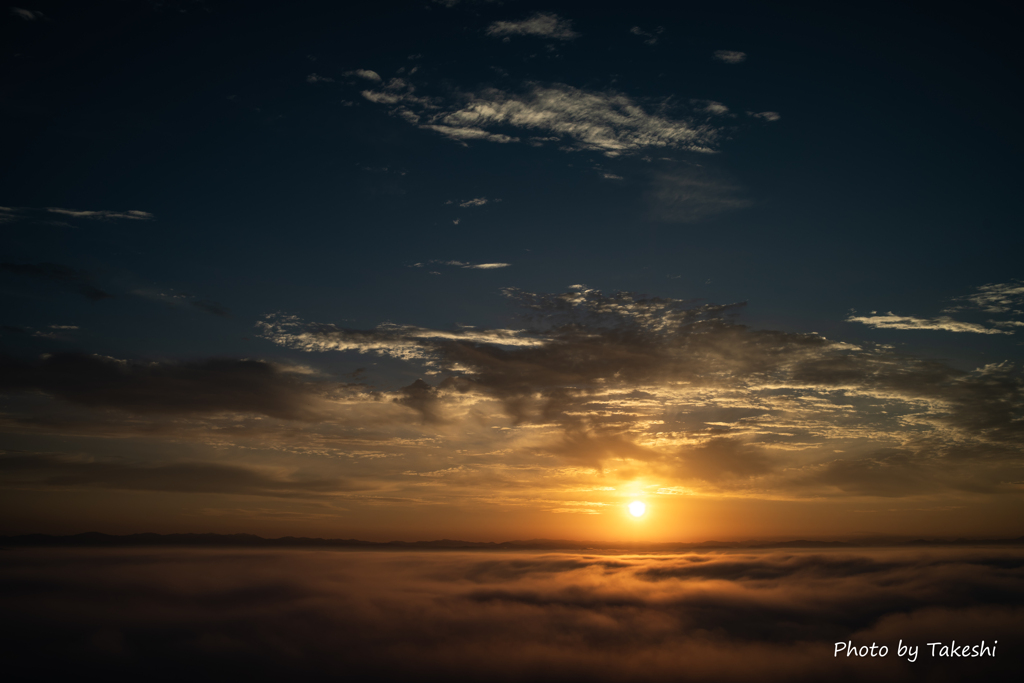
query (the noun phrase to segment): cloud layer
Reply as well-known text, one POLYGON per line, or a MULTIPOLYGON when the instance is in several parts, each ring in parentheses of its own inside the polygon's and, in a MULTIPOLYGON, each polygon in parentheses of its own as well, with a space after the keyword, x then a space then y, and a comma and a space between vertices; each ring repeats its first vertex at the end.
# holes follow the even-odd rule
POLYGON ((352 486, 343 481, 299 476, 242 466, 200 462, 187 462, 156 464, 144 464, 113 460, 101 461, 77 458, 62 458, 46 455, 7 455, 0 458, 0 473, 9 484, 38 487, 91 488, 139 491, 176 492, 311 498, 324 494, 350 490, 352 486))
MULTIPOLYGON (((200 462, 218 449, 217 462, 250 470, 276 461, 284 452, 302 460, 319 481, 359 480, 367 494, 341 487, 329 493, 332 505, 465 505, 612 519, 624 496, 641 496, 671 506, 686 500, 727 496, 791 500, 864 498, 922 500, 944 495, 954 507, 974 495, 1015 500, 1024 477, 1024 380, 1012 363, 994 363, 972 370, 900 353, 887 345, 841 343, 816 334, 754 329, 739 322, 745 303, 720 304, 599 291, 579 285, 551 295, 507 288, 503 295, 518 313, 505 328, 456 325, 445 330, 391 322, 365 330, 276 312, 257 323, 259 337, 311 365, 236 359, 132 361, 72 353, 2 358, 0 389, 9 397, 2 421, 10 434, 99 436, 161 445, 169 454, 147 462, 144 449, 125 454, 141 474, 108 474, 122 465, 96 441, 85 453, 35 446, 23 453, 41 458, 33 486, 146 488, 152 467, 200 462), (337 355, 363 368, 387 364, 401 382, 362 384, 363 370, 344 380, 328 370, 337 355)), ((491 271, 508 264, 446 261, 452 267, 491 271)), ((27 480, 5 469, 0 485, 24 489, 27 480)), ((277 496, 270 484, 246 488, 244 495, 277 496)), ((290 473, 273 470, 274 481, 292 482, 290 473)))
POLYGON ((104 671, 106 680, 136 680, 144 672, 171 679, 319 680, 342 677, 364 680, 711 681, 922 680, 930 676, 997 680, 1022 664, 1012 644, 1024 636, 1024 563, 1018 550, 729 553, 667 555, 199 550, 41 550, 8 552, 0 576, 7 614, 0 643, 8 668, 29 665, 39 674, 66 674, 83 669, 104 671), (928 654, 927 642, 955 640, 958 644, 1000 643, 995 658, 939 659, 928 654), (835 642, 888 646, 886 658, 834 658, 835 642), (896 652, 900 640, 922 650, 913 664, 896 652))
POLYGON ((497 401, 515 425, 545 427, 552 439, 540 448, 566 462, 602 470, 630 463, 651 475, 673 480, 662 485, 704 486, 707 490, 758 491, 789 495, 817 493, 896 496, 941 490, 1014 491, 1022 467, 1020 452, 1024 430, 1024 385, 1013 366, 993 364, 969 373, 937 362, 901 356, 884 346, 854 346, 813 335, 750 329, 731 320, 743 304, 718 305, 617 294, 611 296, 580 286, 558 296, 508 289, 505 294, 524 311, 522 330, 462 328, 451 332, 390 324, 371 330, 354 330, 274 316, 261 323, 264 338, 305 352, 353 351, 413 362, 441 380, 413 406, 434 421, 456 418, 469 404, 497 401))
POLYGON ((65 353, 48 355, 36 360, 0 356, 0 392, 41 392, 70 402, 89 406, 114 408, 134 413, 215 413, 225 411, 251 412, 287 419, 300 419, 307 415, 313 394, 291 375, 268 363, 258 361, 213 359, 189 363, 131 362, 105 357, 65 353))

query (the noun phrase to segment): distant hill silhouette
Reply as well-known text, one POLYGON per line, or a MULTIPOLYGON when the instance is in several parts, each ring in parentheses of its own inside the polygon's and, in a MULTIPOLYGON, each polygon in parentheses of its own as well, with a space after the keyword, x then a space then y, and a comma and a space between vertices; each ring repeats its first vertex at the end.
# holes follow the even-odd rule
POLYGON ((878 538, 853 541, 819 541, 815 540, 765 541, 677 543, 608 542, 538 539, 497 542, 479 542, 444 539, 428 541, 397 541, 379 542, 354 539, 333 539, 298 537, 265 538, 251 534, 167 534, 145 533, 125 535, 113 535, 96 532, 60 536, 37 534, 0 537, 0 547, 234 547, 257 548, 317 548, 403 550, 620 550, 644 552, 669 552, 724 549, 820 548, 895 547, 997 545, 1024 545, 1024 537, 1005 539, 928 539, 898 540, 878 538))

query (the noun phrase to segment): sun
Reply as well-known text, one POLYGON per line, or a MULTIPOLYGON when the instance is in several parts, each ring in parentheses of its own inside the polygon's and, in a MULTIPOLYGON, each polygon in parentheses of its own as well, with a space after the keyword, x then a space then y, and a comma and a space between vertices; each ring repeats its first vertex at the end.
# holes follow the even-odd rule
POLYGON ((640 517, 645 514, 646 506, 644 502, 638 501, 634 501, 628 505, 629 512, 635 517, 640 517))

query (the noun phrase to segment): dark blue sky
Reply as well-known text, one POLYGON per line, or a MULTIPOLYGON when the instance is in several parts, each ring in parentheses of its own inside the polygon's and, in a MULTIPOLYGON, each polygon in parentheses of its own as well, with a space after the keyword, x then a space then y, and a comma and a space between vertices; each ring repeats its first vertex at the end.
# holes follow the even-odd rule
MULTIPOLYGON (((956 13, 895 3, 817 7, 756 3, 638 4, 599 13, 588 3, 382 3, 362 8, 346 3, 157 3, 119 2, 40 4, 41 19, 5 16, 6 103, 2 203, 9 207, 148 211, 155 219, 142 223, 83 221, 47 227, 37 215, 11 226, 6 261, 51 261, 85 269, 114 289, 146 286, 187 292, 218 301, 234 314, 229 324, 247 326, 254 315, 281 309, 369 328, 385 319, 428 325, 493 323, 499 285, 559 292, 570 284, 721 302, 748 300, 750 321, 849 337, 840 321, 851 307, 930 316, 948 298, 1019 276, 1019 52, 1010 29, 1018 16, 1005 4, 956 13), (639 146, 614 159, 597 150, 572 151, 476 141, 463 148, 438 134, 416 128, 359 95, 372 82, 343 74, 364 68, 388 79, 417 66, 408 82, 438 98, 489 87, 520 94, 532 85, 557 83, 596 93, 621 93, 650 111, 666 106, 672 120, 711 120, 719 133, 711 154, 639 146), (695 172, 726 191, 694 218, 684 209, 652 221, 651 196, 659 176, 695 172), (533 35, 487 36, 494 21, 521 19, 541 10, 564 18, 578 37, 562 40, 533 35), (501 273, 449 272, 432 278, 404 266, 430 259, 512 263, 501 273), (501 204, 459 211, 444 201, 500 197, 501 204), (720 102, 737 116, 712 117, 698 111, 703 101, 720 102), (714 52, 727 49, 747 53, 740 64, 714 60, 714 52), (776 111, 778 121, 751 119, 744 111, 776 111), (308 83, 310 73, 332 81, 308 83)), ((210 330, 217 343, 195 332, 134 353, 234 353, 233 333, 210 330)), ((13 303, 16 324, 50 324, 39 315, 53 309, 13 303)), ((121 297, 103 304, 118 317, 148 317, 121 297)), ((89 303, 81 315, 105 317, 89 303)))
MULTIPOLYGON (((256 327, 270 313, 377 335, 386 323, 454 334, 462 327, 516 331, 528 324, 504 289, 563 294, 572 286, 707 304, 748 303, 728 315, 729 324, 788 335, 813 334, 963 371, 1022 358, 1021 102, 1021 11, 1008 1, 956 8, 910 3, 635 3, 432 1, 363 3, 110 0, 106 2, 42 2, 4 9, 0 39, 3 76, 0 213, 4 235, 0 350, 17 365, 46 354, 95 354, 131 363, 187 364, 209 358, 309 365, 323 386, 357 376, 375 391, 396 391, 424 374, 424 357, 343 344, 342 353, 321 353, 256 327)), ((434 367, 429 384, 460 375, 482 378, 458 363, 434 367)), ((45 382, 24 380, 48 396, 62 395, 45 382)))

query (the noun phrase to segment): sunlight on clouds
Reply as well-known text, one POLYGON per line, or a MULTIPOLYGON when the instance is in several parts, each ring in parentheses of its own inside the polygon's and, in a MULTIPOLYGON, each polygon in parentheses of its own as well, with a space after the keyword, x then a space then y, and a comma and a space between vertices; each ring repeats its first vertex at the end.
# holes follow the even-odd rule
MULTIPOLYGON (((736 549, 641 553, 597 551, 433 552, 290 549, 90 549, 13 550, 0 569, 0 585, 11 594, 7 607, 19 626, 19 645, 44 646, 50 657, 32 660, 32 669, 73 678, 83 656, 112 658, 87 615, 100 615, 108 632, 130 634, 120 667, 141 679, 157 661, 164 671, 184 680, 202 667, 255 680, 306 677, 369 680, 584 680, 606 683, 629 681, 787 682, 831 680, 841 670, 846 680, 1011 680, 1001 658, 966 660, 920 658, 911 670, 894 653, 885 660, 835 661, 832 648, 836 641, 890 644, 989 638, 1012 642, 1021 638, 1021 551, 1016 548, 780 550, 736 549)), ((21 649, 7 653, 18 665, 27 659, 21 649)))
POLYGON ((356 69, 356 70, 345 72, 344 75, 349 76, 353 76, 376 82, 380 82, 383 80, 378 73, 372 70, 356 69))
MULTIPOLYGON (((305 350, 352 350, 381 353, 426 364, 445 378, 435 387, 422 382, 394 400, 419 412, 428 423, 453 426, 487 406, 491 415, 505 415, 512 434, 533 427, 532 452, 593 468, 595 483, 624 467, 660 477, 662 490, 683 487, 689 491, 803 495, 840 484, 845 472, 862 480, 854 489, 873 486, 891 492, 872 471, 870 454, 888 448, 905 460, 892 461, 887 454, 880 462, 925 463, 922 458, 959 449, 998 449, 1014 440, 1016 412, 994 422, 977 402, 982 379, 930 363, 893 355, 884 348, 836 343, 819 336, 751 330, 727 321, 739 307, 642 298, 620 293, 609 297, 580 284, 561 295, 541 295, 508 288, 504 293, 525 310, 531 329, 434 331, 389 324, 365 333, 288 321, 266 337, 305 350), (465 403, 461 418, 450 412, 455 398, 465 403), (837 459, 834 454, 856 444, 850 456, 837 459), (835 464, 850 461, 852 469, 835 464)), ((951 478, 916 476, 913 467, 902 470, 910 491, 952 485, 951 478)), ((989 474, 977 473, 971 486, 998 487, 996 481, 980 482, 1013 464, 1008 460, 989 474)), ((996 402, 1014 384, 984 388, 996 402)))
POLYGON ((519 128, 567 138, 577 148, 598 151, 610 156, 632 153, 645 148, 673 148, 705 153, 713 153, 719 131, 712 126, 650 113, 646 109, 664 109, 668 102, 657 102, 645 107, 624 94, 586 91, 559 83, 548 85, 529 83, 521 95, 491 87, 474 93, 460 93, 449 102, 414 95, 415 88, 404 81, 389 84, 379 91, 363 91, 364 98, 379 104, 402 105, 391 112, 399 116, 414 109, 416 125, 423 129, 435 131, 455 140, 485 140, 502 143, 519 142, 518 138, 493 129, 519 128))
MULTIPOLYGON (((715 304, 599 291, 579 283, 561 293, 535 293, 507 287, 501 294, 521 313, 516 329, 468 327, 440 330, 388 322, 368 331, 310 322, 282 313, 266 315, 257 325, 261 338, 304 353, 344 352, 399 361, 420 378, 390 387, 340 382, 315 359, 287 364, 258 361, 142 364, 108 359, 54 356, 25 365, 5 360, 0 387, 9 392, 34 392, 32 413, 9 410, 2 422, 11 434, 76 434, 111 439, 160 440, 175 468, 214 455, 222 466, 242 469, 221 471, 222 491, 269 498, 309 495, 327 505, 388 507, 477 505, 484 509, 598 519, 626 496, 658 495, 669 506, 725 498, 799 501, 818 498, 956 496, 1015 491, 1024 474, 1019 463, 1022 388, 1018 370, 1009 363, 992 363, 972 372, 900 354, 883 345, 838 343, 819 335, 754 329, 737 322, 744 304, 715 304), (259 469, 285 452, 305 463, 302 473, 259 469), (90 377, 91 391, 82 394, 82 377, 90 377)), ((5 459, 0 478, 8 486, 145 489, 154 475, 135 455, 119 462, 113 453, 97 450, 91 459, 39 459, 30 474, 19 459, 5 459)))
POLYGON ((914 329, 939 330, 953 332, 962 332, 984 334, 1013 334, 1009 331, 987 328, 978 324, 954 320, 948 316, 942 316, 932 319, 917 318, 912 316, 900 316, 890 313, 883 315, 861 316, 851 316, 845 319, 849 322, 859 322, 874 328, 910 330, 914 329))
POLYGON ((946 309, 951 311, 975 308, 990 313, 998 313, 1018 315, 1024 315, 1024 282, 1017 281, 1007 283, 982 285, 974 294, 958 297, 953 300, 961 303, 946 309))

